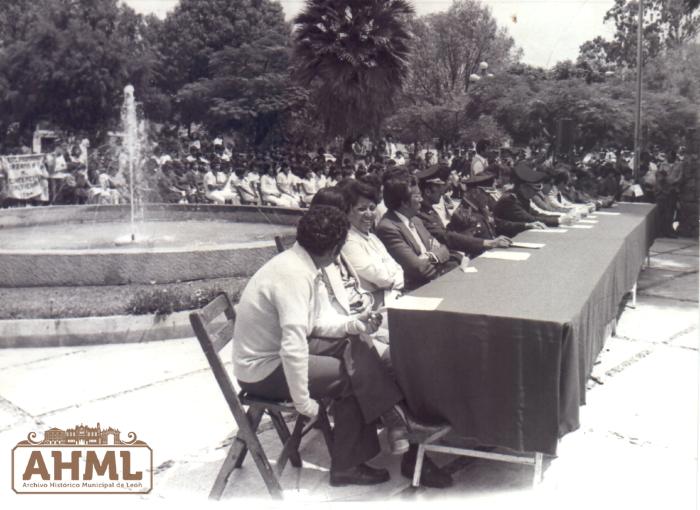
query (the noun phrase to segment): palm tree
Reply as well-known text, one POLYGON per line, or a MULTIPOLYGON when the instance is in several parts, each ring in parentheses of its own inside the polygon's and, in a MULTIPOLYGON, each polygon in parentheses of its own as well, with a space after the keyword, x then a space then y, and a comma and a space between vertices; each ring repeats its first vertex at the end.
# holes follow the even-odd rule
POLYGON ((400 91, 408 73, 409 42, 411 37, 407 22, 414 10, 406 0, 307 0, 304 11, 295 18, 294 49, 296 75, 302 84, 311 87, 313 99, 319 116, 328 135, 339 135, 348 138, 371 133, 376 134, 383 121, 392 111, 395 98, 400 91))

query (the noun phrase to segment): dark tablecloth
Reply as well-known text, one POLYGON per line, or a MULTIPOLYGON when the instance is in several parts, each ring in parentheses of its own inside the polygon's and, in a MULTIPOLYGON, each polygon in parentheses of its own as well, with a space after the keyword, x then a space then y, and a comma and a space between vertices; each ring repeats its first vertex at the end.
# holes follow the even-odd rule
POLYGON ((477 439, 481 444, 505 447, 522 452, 556 453, 558 438, 579 427, 579 406, 585 403, 585 386, 595 360, 603 346, 605 327, 615 318, 622 296, 632 288, 654 238, 655 206, 650 204, 620 204, 606 211, 623 213, 618 216, 597 216, 598 223, 588 230, 570 229, 563 234, 526 232, 517 236, 517 241, 546 243, 540 250, 511 250, 531 253, 527 261, 511 261, 477 258, 470 263, 479 273, 465 273, 457 269, 413 292, 414 296, 444 298, 435 311, 389 310, 392 363, 409 407, 414 414, 427 420, 447 420, 458 435, 477 439))

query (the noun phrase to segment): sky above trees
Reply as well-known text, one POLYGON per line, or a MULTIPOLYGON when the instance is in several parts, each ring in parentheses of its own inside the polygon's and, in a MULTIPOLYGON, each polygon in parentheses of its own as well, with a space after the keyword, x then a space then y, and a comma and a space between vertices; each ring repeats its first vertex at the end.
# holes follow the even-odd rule
MULTIPOLYGON (((518 46, 523 49, 522 61, 528 64, 548 68, 563 60, 575 60, 578 55, 580 45, 597 36, 609 37, 615 29, 611 24, 603 24, 603 18, 607 10, 614 5, 614 0, 481 0, 483 4, 489 6, 500 26, 506 27, 518 46)), ((179 0, 123 0, 139 13, 153 13, 162 18, 179 0)), ((452 0, 413 0, 412 3, 418 15, 446 11, 452 3, 452 0)), ((286 19, 291 19, 299 13, 304 5, 304 0, 281 0, 286 19)))

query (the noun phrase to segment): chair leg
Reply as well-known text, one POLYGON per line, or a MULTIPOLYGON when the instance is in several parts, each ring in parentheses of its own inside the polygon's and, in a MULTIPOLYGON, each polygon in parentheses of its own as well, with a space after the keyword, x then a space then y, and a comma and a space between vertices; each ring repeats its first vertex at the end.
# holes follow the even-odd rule
POLYGON ((412 487, 419 487, 425 451, 425 444, 419 444, 417 452, 414 470, 412 482, 412 487))
POLYGON ((215 500, 219 500, 221 497, 228 483, 228 481, 235 467, 240 467, 235 465, 243 450, 246 449, 245 442, 235 436, 233 442, 231 445, 226 458, 220 469, 214 484, 210 492, 209 498, 215 500))
MULTIPOLYGON (((284 446, 291 437, 290 433, 283 416, 282 416, 281 412, 268 409, 269 414, 272 422, 283 445, 284 446)), ((289 460, 293 467, 299 468, 303 465, 297 448, 289 453, 289 460)))
POLYGON ((276 468, 277 476, 280 476, 290 456, 296 451, 298 455, 298 449, 302 436, 304 425, 307 420, 305 416, 299 415, 297 419, 292 433, 283 446, 282 452, 278 458, 276 468))
POLYGON ((319 415, 320 413, 318 424, 322 432, 329 454, 329 456, 332 452, 333 438, 333 433, 327 414, 326 410, 324 406, 320 406, 319 415))
MULTIPOLYGON (((265 409, 251 406, 248 410, 246 414, 252 430, 253 434, 256 433, 263 415, 265 409)), ((243 447, 235 461, 234 467, 239 469, 242 465, 248 452, 247 444, 246 446, 244 442, 243 447)))

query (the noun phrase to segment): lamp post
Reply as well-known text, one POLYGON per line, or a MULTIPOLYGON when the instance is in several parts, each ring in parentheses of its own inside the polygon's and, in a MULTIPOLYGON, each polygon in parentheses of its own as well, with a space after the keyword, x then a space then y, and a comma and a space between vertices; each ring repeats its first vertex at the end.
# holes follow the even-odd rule
POLYGON ((641 110, 642 78, 642 68, 643 64, 642 59, 642 52, 643 8, 643 0, 638 0, 638 16, 637 39, 637 71, 636 94, 635 124, 634 137, 634 181, 638 182, 640 164, 641 146, 642 127, 641 110))

